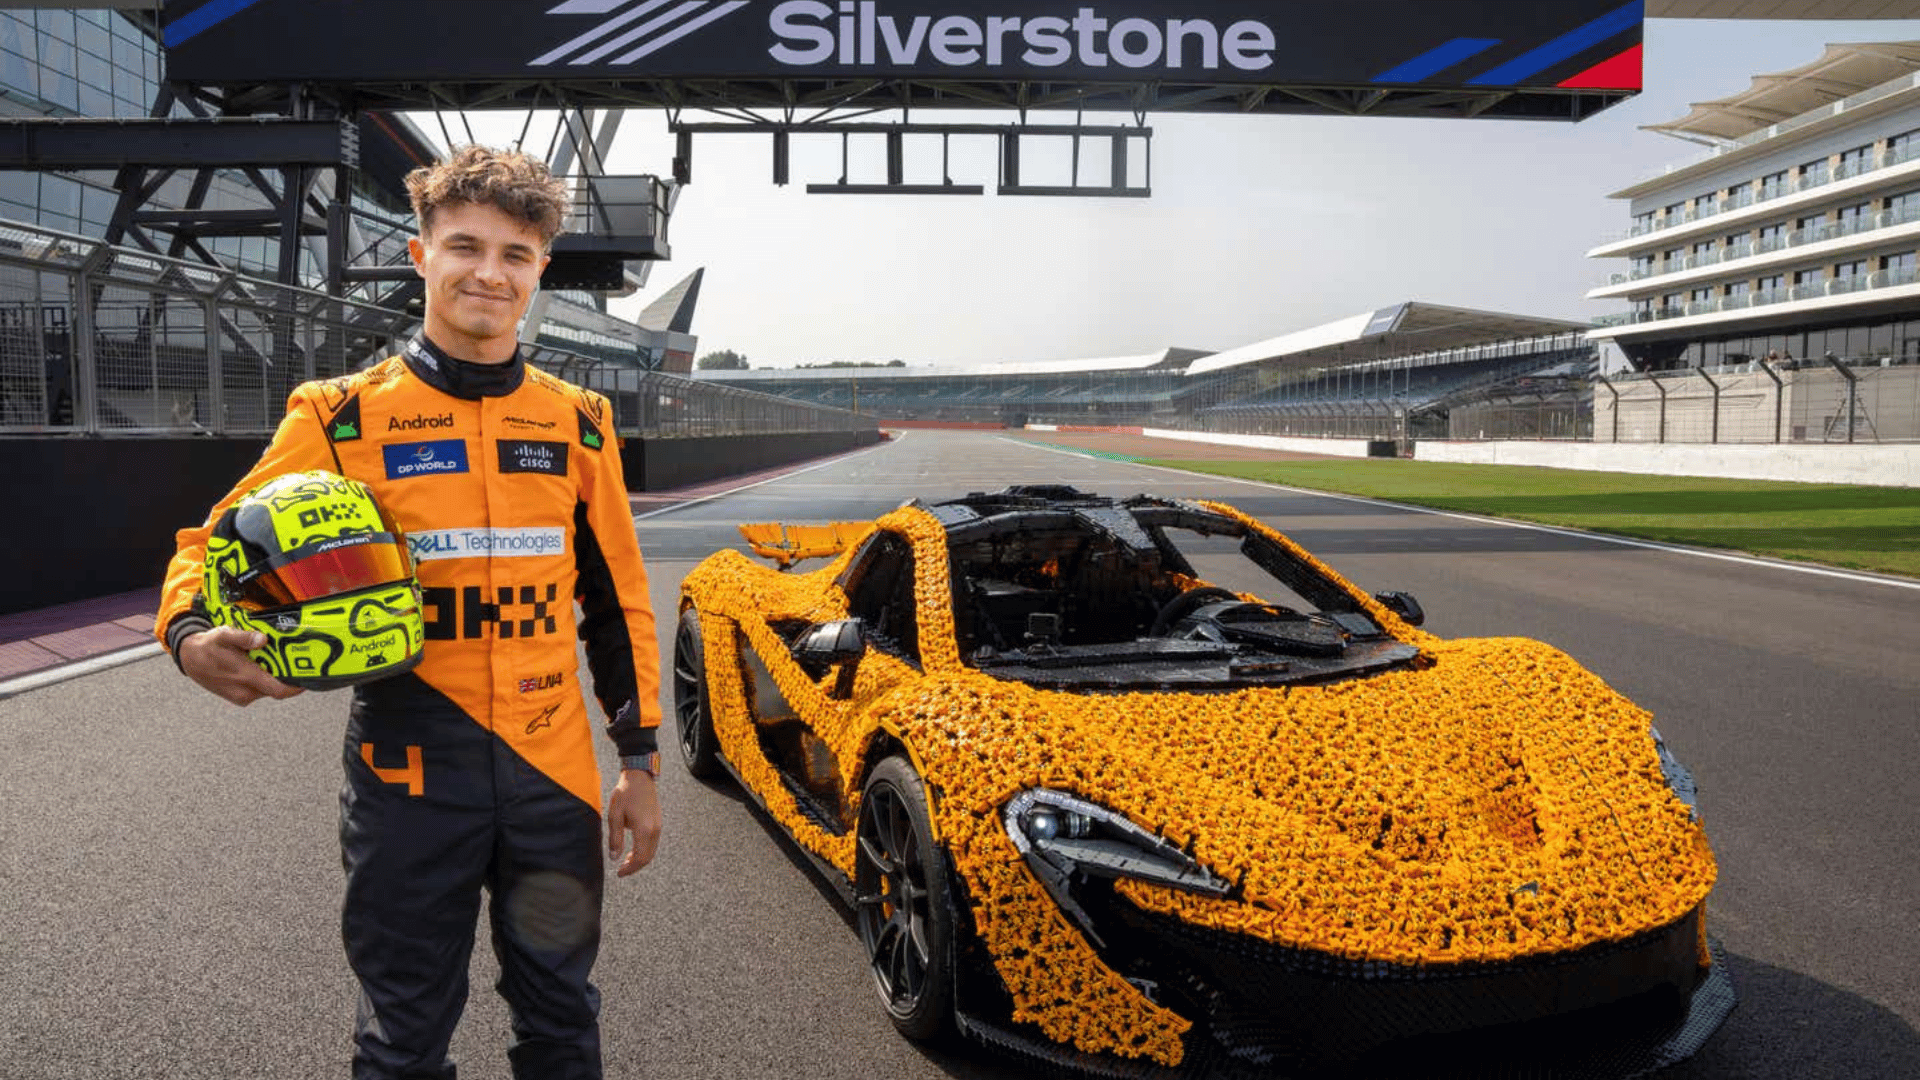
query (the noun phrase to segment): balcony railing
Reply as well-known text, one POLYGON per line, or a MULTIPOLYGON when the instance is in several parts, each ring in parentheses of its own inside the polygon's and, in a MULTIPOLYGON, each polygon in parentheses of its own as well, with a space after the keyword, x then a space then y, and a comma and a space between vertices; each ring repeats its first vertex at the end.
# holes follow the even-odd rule
MULTIPOLYGON (((1816 189, 1836 182, 1899 166, 1920 157, 1920 143, 1880 152, 1869 160, 1846 162, 1826 171, 1796 177, 1784 182, 1762 184, 1756 189, 1746 188, 1708 203, 1697 204, 1674 213, 1660 216, 1653 221, 1634 223, 1624 234, 1616 235, 1611 240, 1630 239, 1666 231, 1726 212, 1759 204, 1793 194, 1816 189)), ((1916 74, 1911 81, 1920 86, 1920 73, 1916 74)))
POLYGON ((1822 297, 1906 286, 1920 281, 1920 267, 1895 267, 1816 282, 1809 282, 1776 289, 1767 289, 1703 300, 1694 300, 1681 305, 1668 305, 1597 317, 1592 324, 1597 328, 1634 325, 1766 306, 1777 303, 1817 299, 1822 297))
POLYGON ((1760 254, 1906 225, 1920 220, 1920 206, 1907 206, 1853 217, 1763 238, 1756 243, 1725 245, 1711 252, 1686 256, 1654 266, 1636 267, 1628 271, 1608 274, 1605 284, 1611 286, 1714 265, 1760 254))

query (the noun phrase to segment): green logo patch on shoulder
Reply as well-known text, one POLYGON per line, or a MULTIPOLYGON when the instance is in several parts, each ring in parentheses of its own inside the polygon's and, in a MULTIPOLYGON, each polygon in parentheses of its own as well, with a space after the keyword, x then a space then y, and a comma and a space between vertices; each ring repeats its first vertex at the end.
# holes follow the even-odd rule
POLYGON ((327 427, 328 438, 334 443, 360 440, 362 429, 360 399, 356 395, 349 398, 339 410, 335 412, 327 427))

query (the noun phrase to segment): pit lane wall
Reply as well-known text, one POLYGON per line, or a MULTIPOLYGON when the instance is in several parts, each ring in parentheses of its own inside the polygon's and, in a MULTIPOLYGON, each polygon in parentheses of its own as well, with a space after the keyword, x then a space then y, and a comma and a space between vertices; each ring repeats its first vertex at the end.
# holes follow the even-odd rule
MULTIPOLYGON (((0 500, 15 509, 7 549, 17 571, 0 579, 0 615, 159 586, 174 549, 174 531, 203 522, 208 510, 257 460, 268 440, 261 438, 10 438, 0 439, 0 500)), ((626 435, 621 442, 622 460, 630 491, 661 491, 833 454, 879 441, 878 430, 646 438, 626 435)))
MULTIPOLYGON (((1415 460, 1481 464, 1502 464, 1627 473, 1920 488, 1920 444, 1787 443, 1783 444, 1604 443, 1515 440, 1467 441, 1418 440, 1412 447, 1415 460)), ((1137 431, 1147 437, 1359 458, 1395 455, 1393 442, 1227 434, 1143 428, 1137 431)))

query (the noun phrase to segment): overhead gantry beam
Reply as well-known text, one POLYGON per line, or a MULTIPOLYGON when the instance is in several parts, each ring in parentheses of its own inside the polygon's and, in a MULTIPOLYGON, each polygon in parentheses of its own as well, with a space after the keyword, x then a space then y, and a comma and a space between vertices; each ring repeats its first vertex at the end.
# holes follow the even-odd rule
MULTIPOLYGON (((1167 81, 1154 84, 916 79, 654 79, 569 81, 562 87, 550 81, 359 83, 350 91, 354 108, 384 110, 572 108, 761 109, 810 108, 858 110, 994 109, 1129 113, 1234 113, 1260 115, 1357 115, 1442 118, 1582 119, 1633 96, 1631 91, 1512 88, 1449 93, 1431 88, 1385 88, 1284 83, 1232 85, 1167 81)), ((274 110, 277 90, 272 85, 228 89, 195 86, 192 91, 226 113, 274 110)))
POLYGON ((249 166, 358 166, 361 155, 357 126, 346 120, 291 120, 276 118, 143 119, 40 118, 0 120, 0 169, 63 170, 139 167, 154 168, 235 168, 249 166))

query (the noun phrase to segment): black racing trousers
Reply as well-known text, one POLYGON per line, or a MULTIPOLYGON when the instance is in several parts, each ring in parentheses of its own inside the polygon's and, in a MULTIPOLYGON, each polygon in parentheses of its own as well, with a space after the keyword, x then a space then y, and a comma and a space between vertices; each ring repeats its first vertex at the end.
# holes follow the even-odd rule
POLYGON ((597 989, 588 981, 599 943, 603 878, 599 813, 532 766, 414 675, 405 674, 357 688, 345 740, 340 839, 347 880, 342 923, 346 953, 361 986, 353 1080, 455 1080, 456 1068, 447 1050, 467 997, 469 964, 483 890, 501 975, 496 988, 511 1009, 513 1037, 508 1053, 516 1080, 601 1080, 597 989))

